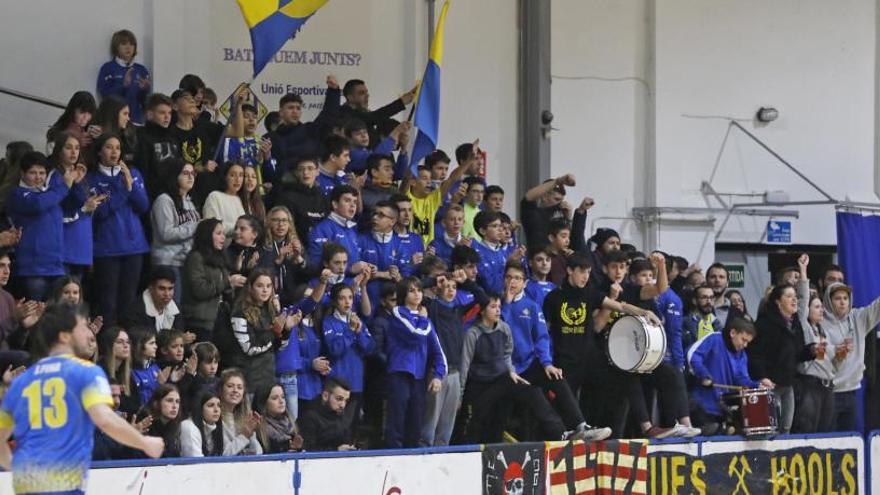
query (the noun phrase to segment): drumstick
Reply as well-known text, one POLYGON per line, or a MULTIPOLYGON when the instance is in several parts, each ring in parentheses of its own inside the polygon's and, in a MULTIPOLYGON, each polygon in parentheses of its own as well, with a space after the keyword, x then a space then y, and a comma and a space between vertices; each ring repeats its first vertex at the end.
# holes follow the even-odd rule
POLYGON ((713 382, 712 386, 715 387, 724 389, 740 391, 744 389, 746 387, 730 385, 718 384, 714 384, 713 382))

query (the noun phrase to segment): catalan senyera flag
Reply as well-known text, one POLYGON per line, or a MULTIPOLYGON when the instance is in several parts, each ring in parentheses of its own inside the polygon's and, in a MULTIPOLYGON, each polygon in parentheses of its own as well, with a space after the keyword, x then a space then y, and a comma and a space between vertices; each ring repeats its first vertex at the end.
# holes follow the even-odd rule
POLYGON ((250 32, 253 52, 253 78, 258 75, 287 40, 291 39, 312 15, 326 4, 328 0, 236 0, 250 32))
POLYGON ((449 6, 449 0, 446 0, 442 7, 430 49, 429 59, 418 92, 413 124, 417 131, 411 155, 411 167, 413 175, 417 177, 417 164, 426 156, 436 149, 439 131, 440 104, 441 72, 443 53, 443 35, 445 19, 449 6))

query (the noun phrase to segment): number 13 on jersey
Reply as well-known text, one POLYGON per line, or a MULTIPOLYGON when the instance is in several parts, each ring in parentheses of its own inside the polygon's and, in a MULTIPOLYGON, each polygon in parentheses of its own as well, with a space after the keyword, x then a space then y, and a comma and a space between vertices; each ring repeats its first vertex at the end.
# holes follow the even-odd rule
POLYGON ((68 413, 67 404, 65 400, 66 384, 63 378, 53 377, 44 381, 36 380, 23 389, 22 394, 28 401, 29 421, 31 429, 41 429, 44 425, 52 429, 59 428, 65 425, 68 419, 68 413))

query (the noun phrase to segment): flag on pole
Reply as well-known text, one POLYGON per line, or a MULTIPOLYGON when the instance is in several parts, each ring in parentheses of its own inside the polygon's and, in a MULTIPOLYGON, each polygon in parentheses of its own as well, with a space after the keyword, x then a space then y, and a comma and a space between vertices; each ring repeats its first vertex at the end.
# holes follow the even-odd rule
POLYGON ((253 79, 259 74, 286 41, 294 37, 299 30, 314 13, 326 4, 328 0, 236 0, 250 32, 253 52, 253 79))
POLYGON ((416 107, 414 115, 414 126, 416 130, 416 136, 414 140, 410 164, 413 176, 417 176, 417 166, 422 159, 436 149, 439 131, 441 70, 443 54, 443 35, 445 19, 449 6, 449 0, 446 0, 441 10, 430 49, 429 59, 416 98, 416 107))

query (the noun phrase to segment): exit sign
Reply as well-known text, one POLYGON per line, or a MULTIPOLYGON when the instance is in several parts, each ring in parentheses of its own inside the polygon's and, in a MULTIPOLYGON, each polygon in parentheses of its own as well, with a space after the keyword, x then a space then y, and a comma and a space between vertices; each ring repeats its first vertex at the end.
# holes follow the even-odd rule
POLYGON ((729 280, 729 288, 744 288, 745 272, 745 266, 742 264, 726 264, 724 265, 728 272, 729 280))

